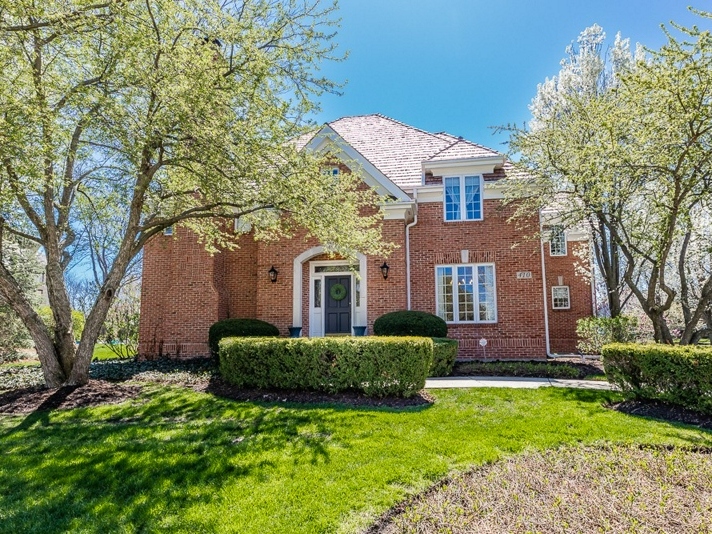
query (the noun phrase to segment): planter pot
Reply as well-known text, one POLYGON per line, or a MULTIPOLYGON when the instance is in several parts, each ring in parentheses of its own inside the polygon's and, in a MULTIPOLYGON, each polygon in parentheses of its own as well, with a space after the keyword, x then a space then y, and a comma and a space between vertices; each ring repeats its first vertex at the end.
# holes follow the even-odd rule
POLYGON ((289 334, 291 338, 296 338, 301 337, 301 333, 302 327, 289 327, 288 330, 289 330, 289 334))
POLYGON ((367 327, 365 326, 353 326, 354 336, 360 337, 366 335, 366 331, 367 327))

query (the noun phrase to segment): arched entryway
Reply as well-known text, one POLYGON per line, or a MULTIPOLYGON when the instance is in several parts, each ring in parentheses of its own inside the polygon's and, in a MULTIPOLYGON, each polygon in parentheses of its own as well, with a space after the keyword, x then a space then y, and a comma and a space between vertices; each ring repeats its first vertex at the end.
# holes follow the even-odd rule
POLYGON ((321 259, 310 261, 325 253, 324 246, 316 246, 305 251, 294 259, 293 272, 293 326, 303 327, 305 306, 307 306, 308 328, 302 331, 302 336, 317 337, 332 334, 353 334, 353 326, 365 326, 367 322, 367 260, 365 255, 358 254, 357 263, 351 265, 344 259, 321 259), (345 289, 346 296, 338 298, 345 289), (337 285, 343 288, 331 291, 337 285))

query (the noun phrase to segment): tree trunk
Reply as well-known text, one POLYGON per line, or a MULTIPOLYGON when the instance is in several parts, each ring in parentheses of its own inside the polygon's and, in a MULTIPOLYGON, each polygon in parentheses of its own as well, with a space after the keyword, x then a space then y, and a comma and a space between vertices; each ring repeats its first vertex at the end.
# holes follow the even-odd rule
POLYGON ((61 365, 49 332, 46 326, 24 295, 21 289, 9 271, 0 263, 0 292, 13 310, 20 318, 30 333, 36 349, 47 386, 53 388, 61 386, 67 377, 61 365))
POLYGON ((649 310, 645 312, 651 320, 653 325, 654 334, 654 338, 657 343, 662 343, 672 345, 674 342, 666 321, 662 312, 655 310, 649 310))

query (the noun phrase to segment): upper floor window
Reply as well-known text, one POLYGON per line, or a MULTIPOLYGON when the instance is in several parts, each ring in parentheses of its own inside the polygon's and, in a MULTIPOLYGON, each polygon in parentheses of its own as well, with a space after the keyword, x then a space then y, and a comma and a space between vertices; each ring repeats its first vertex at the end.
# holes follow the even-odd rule
POLYGON ((335 176, 335 177, 339 175, 339 171, 340 172, 338 167, 328 168, 328 167, 322 169, 322 174, 327 175, 335 176))
POLYGON ((173 234, 173 227, 171 226, 169 226, 164 229, 163 234, 167 236, 172 236, 173 234))
POLYGON ((480 176, 444 177, 444 198, 445 220, 450 221, 473 220, 482 220, 482 180, 480 176))
POLYGON ((445 265, 436 267, 436 290, 437 314, 447 322, 496 322, 496 304, 494 264, 475 264, 473 265, 445 265))
POLYGON ((549 240, 550 254, 552 256, 567 256, 567 247, 566 234, 565 229, 561 226, 557 225, 552 227, 551 227, 549 240))
POLYGON ((569 286, 552 286, 552 308, 556 310, 561 310, 570 309, 570 291, 569 286))

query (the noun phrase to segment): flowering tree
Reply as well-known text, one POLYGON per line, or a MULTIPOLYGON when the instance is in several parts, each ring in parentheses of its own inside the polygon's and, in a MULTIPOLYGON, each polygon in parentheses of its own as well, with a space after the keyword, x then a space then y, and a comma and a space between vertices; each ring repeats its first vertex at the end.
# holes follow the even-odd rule
POLYGON ((566 228, 578 226, 583 223, 591 230, 594 259, 605 283, 608 308, 612 317, 620 315, 625 304, 624 285, 621 269, 626 262, 604 221, 605 213, 619 213, 623 206, 615 198, 601 195, 595 181, 602 171, 595 166, 599 162, 588 157, 586 151, 598 125, 590 120, 587 109, 606 97, 608 93, 619 85, 621 76, 632 69, 635 63, 628 40, 617 34, 611 50, 607 53, 604 48, 606 34, 600 26, 594 25, 580 33, 576 45, 570 45, 558 75, 540 84, 530 107, 532 117, 528 128, 511 128, 511 151, 521 155, 521 164, 536 183, 534 188, 531 183, 521 183, 510 192, 513 199, 527 199, 519 204, 519 213, 524 216, 540 206, 549 206, 555 210, 558 224, 566 228))
POLYGON ((342 175, 338 182, 320 172, 321 162, 316 155, 298 151, 291 140, 305 132, 304 117, 316 108, 315 98, 324 91, 335 91, 335 84, 317 75, 319 63, 333 58, 333 5, 324 7, 319 0, 98 0, 0 0, 0 161, 0 220, 3 231, 37 243, 45 250, 48 296, 54 319, 54 335, 49 335, 22 287, 5 264, 0 262, 0 293, 31 332, 48 387, 86 383, 95 342, 128 266, 150 238, 177 223, 193 230, 210 250, 235 246, 226 230, 234 218, 247 219, 259 236, 289 233, 295 226, 303 227, 322 242, 346 255, 383 252, 378 216, 359 217, 359 209, 376 201, 371 192, 357 190, 358 175, 342 175), (88 238, 93 246, 102 246, 98 294, 88 315, 79 346, 75 347, 65 274, 75 252, 86 249, 88 238), (96 230, 109 228, 116 234, 104 245, 96 230))
MULTIPOLYGON (((535 177, 537 189, 528 202, 550 202, 562 207, 562 216, 574 223, 588 222, 598 241, 597 254, 603 257, 608 249, 611 258, 621 258, 608 266, 626 285, 652 323, 656 342, 673 343, 673 337, 665 318, 675 303, 682 304, 684 319, 680 342, 685 345, 711 333, 705 322, 712 299, 712 277, 704 267, 710 260, 709 235, 697 230, 709 227, 712 166, 712 37, 709 31, 673 26, 683 36, 679 39, 666 31, 668 42, 658 51, 649 51, 647 60, 641 57, 632 65, 627 59, 619 62, 603 91, 583 90, 556 92, 542 116, 530 130, 516 130, 513 136, 513 148, 522 154, 521 165, 535 177)), ((609 275, 605 262, 597 258, 605 277, 609 275)), ((628 57, 619 46, 613 57, 628 57)), ((609 295, 616 280, 613 276, 608 282, 609 295)), ((696 12, 706 21, 712 17, 709 13, 696 12)), ((596 61, 585 62, 595 72, 596 61)))

